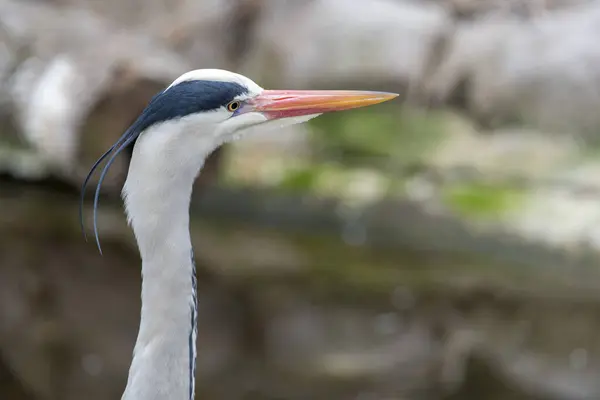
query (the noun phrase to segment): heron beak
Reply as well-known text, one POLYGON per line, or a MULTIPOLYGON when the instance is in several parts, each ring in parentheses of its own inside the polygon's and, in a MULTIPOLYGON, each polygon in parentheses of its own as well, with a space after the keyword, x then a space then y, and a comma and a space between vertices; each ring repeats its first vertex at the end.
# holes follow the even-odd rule
POLYGON ((346 110, 381 103, 396 98, 398 94, 385 92, 363 91, 317 90, 266 90, 252 100, 252 105, 254 110, 262 113, 270 119, 275 119, 317 114, 329 112, 346 110))

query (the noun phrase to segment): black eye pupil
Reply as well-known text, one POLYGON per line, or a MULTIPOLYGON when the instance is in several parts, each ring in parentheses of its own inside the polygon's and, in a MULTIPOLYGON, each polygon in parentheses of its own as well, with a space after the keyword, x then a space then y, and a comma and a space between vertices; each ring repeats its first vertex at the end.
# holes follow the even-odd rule
POLYGON ((229 104, 229 108, 232 112, 233 111, 239 108, 239 102, 233 102, 229 104))

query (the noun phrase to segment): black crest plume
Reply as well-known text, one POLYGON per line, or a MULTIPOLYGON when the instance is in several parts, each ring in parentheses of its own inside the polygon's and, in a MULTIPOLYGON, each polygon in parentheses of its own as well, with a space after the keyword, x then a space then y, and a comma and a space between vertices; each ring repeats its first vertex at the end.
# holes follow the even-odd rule
POLYGON ((234 82, 211 81, 205 80, 193 80, 181 82, 155 95, 139 117, 125 133, 93 164, 82 185, 81 192, 79 216, 82 231, 87 240, 83 219, 83 206, 86 188, 91 177, 105 159, 108 159, 101 172, 95 191, 93 213, 93 226, 96 243, 101 255, 102 253, 97 227, 97 212, 100 190, 105 177, 117 156, 125 149, 132 145, 145 130, 154 125, 164 122, 181 118, 194 113, 216 110, 226 105, 237 96, 247 93, 248 89, 244 86, 234 82))

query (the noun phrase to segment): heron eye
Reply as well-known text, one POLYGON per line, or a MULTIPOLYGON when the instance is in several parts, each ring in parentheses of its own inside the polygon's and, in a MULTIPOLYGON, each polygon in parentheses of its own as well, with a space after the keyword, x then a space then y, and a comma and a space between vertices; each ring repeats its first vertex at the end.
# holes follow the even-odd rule
POLYGON ((227 110, 231 112, 233 112, 240 108, 240 102, 238 101, 231 101, 227 106, 227 110))

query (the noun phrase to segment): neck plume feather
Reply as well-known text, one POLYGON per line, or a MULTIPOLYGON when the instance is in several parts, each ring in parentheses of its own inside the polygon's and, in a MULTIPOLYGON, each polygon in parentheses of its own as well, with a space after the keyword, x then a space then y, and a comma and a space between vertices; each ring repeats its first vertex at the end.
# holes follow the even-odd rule
MULTIPOLYGON (((204 162, 199 156, 198 147, 185 144, 170 148, 168 143, 160 140, 173 133, 163 126, 152 132, 145 132, 136 143, 123 192, 128 216, 137 240, 142 260, 142 305, 140 326, 126 388, 121 400, 134 400, 193 399, 195 382, 197 318, 196 276, 189 230, 189 208, 193 184, 204 162)), ((213 149, 206 147, 206 153, 213 149)))

